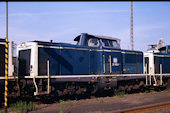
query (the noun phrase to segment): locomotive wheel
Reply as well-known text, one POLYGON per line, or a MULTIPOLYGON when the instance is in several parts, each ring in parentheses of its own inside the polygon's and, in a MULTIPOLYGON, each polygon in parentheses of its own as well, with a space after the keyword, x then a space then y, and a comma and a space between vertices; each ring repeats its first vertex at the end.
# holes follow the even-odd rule
POLYGON ((139 89, 139 85, 135 84, 133 87, 134 91, 135 90, 139 89))
POLYGON ((95 83, 92 87, 88 88, 87 92, 93 94, 95 94, 99 88, 98 87, 95 83))
POLYGON ((140 87, 144 85, 144 82, 142 81, 140 81, 139 86, 140 87))
POLYGON ((125 90, 125 87, 123 86, 119 86, 118 89, 119 93, 120 92, 125 90))
POLYGON ((130 93, 132 89, 133 86, 131 85, 127 88, 127 92, 129 92, 130 93))
POLYGON ((125 87, 125 90, 127 90, 129 86, 127 84, 125 87))

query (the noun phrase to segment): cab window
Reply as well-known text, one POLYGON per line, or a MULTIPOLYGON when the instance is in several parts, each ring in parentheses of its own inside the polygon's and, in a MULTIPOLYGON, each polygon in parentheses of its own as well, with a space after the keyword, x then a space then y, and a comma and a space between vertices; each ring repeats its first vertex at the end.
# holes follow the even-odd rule
POLYGON ((163 47, 159 49, 160 51, 160 53, 166 54, 166 47, 163 47))
POLYGON ((113 41, 109 40, 109 43, 110 47, 113 47, 113 41))
POLYGON ((117 48, 119 48, 119 45, 116 40, 110 40, 102 39, 102 43, 103 47, 117 48))
POLYGON ((113 47, 115 48, 119 48, 119 43, 118 45, 117 41, 113 41, 113 47))
POLYGON ((109 47, 109 43, 108 40, 102 39, 102 45, 105 47, 109 47))
POLYGON ((99 43, 98 39, 94 38, 90 38, 88 41, 88 46, 94 47, 98 47, 99 45, 99 43))

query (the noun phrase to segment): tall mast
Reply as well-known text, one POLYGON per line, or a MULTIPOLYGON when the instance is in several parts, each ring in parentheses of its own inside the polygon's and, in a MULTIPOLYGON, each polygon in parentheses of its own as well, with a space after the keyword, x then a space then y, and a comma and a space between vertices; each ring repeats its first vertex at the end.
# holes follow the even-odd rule
POLYGON ((131 0, 131 19, 130 30, 130 34, 131 46, 131 50, 134 50, 134 46, 133 37, 133 4, 131 0))

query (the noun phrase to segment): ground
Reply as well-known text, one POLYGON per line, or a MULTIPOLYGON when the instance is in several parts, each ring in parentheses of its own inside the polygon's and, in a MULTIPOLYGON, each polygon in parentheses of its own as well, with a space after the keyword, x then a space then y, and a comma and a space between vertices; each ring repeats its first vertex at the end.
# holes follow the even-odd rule
MULTIPOLYGON (((170 103, 170 92, 168 91, 162 91, 160 92, 155 92, 145 93, 147 92, 142 93, 130 94, 125 94, 124 96, 120 97, 114 97, 116 96, 110 97, 99 97, 90 99, 72 100, 62 101, 50 104, 41 104, 37 105, 37 109, 36 111, 32 111, 29 113, 115 113, 130 109, 143 106, 154 105, 166 103, 170 103)), ((157 109, 147 112, 148 113, 170 113, 170 109, 168 106, 167 108, 161 109, 157 109)))

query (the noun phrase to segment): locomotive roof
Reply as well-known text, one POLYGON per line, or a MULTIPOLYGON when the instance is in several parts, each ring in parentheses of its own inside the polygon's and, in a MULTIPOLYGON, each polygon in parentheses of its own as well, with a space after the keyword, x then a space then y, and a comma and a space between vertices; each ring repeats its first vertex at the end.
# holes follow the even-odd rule
POLYGON ((119 40, 120 42, 120 39, 108 36, 96 35, 94 35, 86 33, 82 33, 80 36, 79 34, 74 40, 74 41, 78 41, 80 38, 82 34, 86 34, 87 35, 92 36, 96 38, 101 39, 114 40, 119 40))
POLYGON ((37 42, 38 44, 42 43, 40 44, 47 44, 51 43, 54 44, 58 44, 58 43, 51 41, 53 40, 49 41, 42 41, 37 40, 33 41, 30 42, 37 42))
POLYGON ((69 46, 74 44, 67 43, 63 43, 59 42, 59 43, 51 41, 53 40, 49 41, 42 41, 34 40, 36 41, 32 41, 30 42, 35 42, 39 45, 53 46, 64 45, 68 45, 66 46, 70 45, 69 46))

